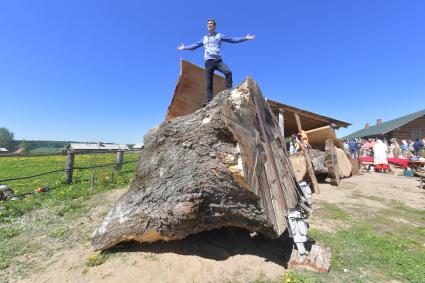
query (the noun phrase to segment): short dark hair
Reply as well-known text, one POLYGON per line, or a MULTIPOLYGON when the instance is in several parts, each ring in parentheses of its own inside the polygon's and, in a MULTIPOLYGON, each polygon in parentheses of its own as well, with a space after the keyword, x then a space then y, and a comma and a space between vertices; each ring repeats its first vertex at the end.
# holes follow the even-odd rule
POLYGON ((213 22, 216 27, 216 23, 214 19, 212 18, 208 18, 207 22, 211 21, 212 22, 213 22))

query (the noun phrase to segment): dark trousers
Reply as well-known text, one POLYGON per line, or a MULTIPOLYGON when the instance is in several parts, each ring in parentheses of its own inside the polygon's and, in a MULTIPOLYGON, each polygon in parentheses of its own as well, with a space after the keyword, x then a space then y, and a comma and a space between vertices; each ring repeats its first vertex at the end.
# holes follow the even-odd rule
POLYGON ((217 70, 224 74, 226 79, 226 87, 231 89, 232 85, 232 73, 226 64, 225 65, 221 59, 210 59, 205 61, 205 69, 206 81, 207 97, 207 101, 210 102, 213 98, 213 79, 214 71, 217 70))

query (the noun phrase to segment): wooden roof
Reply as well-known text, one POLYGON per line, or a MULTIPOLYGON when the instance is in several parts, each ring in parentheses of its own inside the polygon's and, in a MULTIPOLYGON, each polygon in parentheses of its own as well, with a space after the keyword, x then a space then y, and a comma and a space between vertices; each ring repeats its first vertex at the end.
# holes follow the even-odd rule
POLYGON ((425 116, 425 109, 419 111, 388 121, 383 123, 379 125, 372 126, 366 129, 362 129, 344 137, 343 139, 351 139, 358 138, 373 137, 377 136, 384 135, 410 122, 420 117, 425 116))
POLYGON ((352 124, 346 122, 337 120, 329 117, 318 114, 301 109, 269 99, 266 100, 277 117, 280 110, 284 112, 284 121, 285 137, 294 133, 298 133, 298 130, 295 118, 294 113, 298 114, 300 118, 303 131, 304 130, 310 130, 326 126, 330 126, 333 128, 337 129, 341 127, 346 127, 352 124))

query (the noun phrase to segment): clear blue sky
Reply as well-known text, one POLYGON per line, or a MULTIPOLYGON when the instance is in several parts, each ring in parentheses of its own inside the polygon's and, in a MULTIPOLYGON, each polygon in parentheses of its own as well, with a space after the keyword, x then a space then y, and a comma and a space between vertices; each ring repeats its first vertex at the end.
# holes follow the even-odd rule
POLYGON ((215 17, 218 31, 231 36, 242 36, 252 32, 257 36, 256 40, 233 45, 223 45, 223 59, 233 71, 235 84, 250 75, 258 82, 265 96, 304 109, 352 123, 351 127, 339 131, 338 135, 345 135, 363 127, 366 121, 373 125, 378 117, 387 120, 425 108, 425 0, 390 0, 220 1, 160 1, 52 0, 14 1, 2 0, 0 6, 0 127, 5 127, 14 132, 17 139, 96 141, 131 143, 139 142, 147 130, 163 121, 178 77, 180 57, 202 66, 203 62, 203 50, 189 51, 176 51, 178 43, 190 44, 200 39, 206 32, 207 17, 215 17))

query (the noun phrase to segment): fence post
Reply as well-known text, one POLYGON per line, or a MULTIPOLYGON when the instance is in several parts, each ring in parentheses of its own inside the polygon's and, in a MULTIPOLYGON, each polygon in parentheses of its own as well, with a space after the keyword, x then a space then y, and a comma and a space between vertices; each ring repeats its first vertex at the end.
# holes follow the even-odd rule
POLYGON ((93 190, 95 186, 95 175, 96 174, 92 173, 91 178, 91 190, 93 190))
POLYGON ((72 150, 68 150, 67 153, 67 157, 65 169, 65 183, 67 184, 71 184, 72 182, 73 172, 74 162, 74 158, 75 154, 72 150))
POLYGON ((116 156, 115 167, 116 170, 121 170, 124 156, 124 151, 118 151, 116 156))

